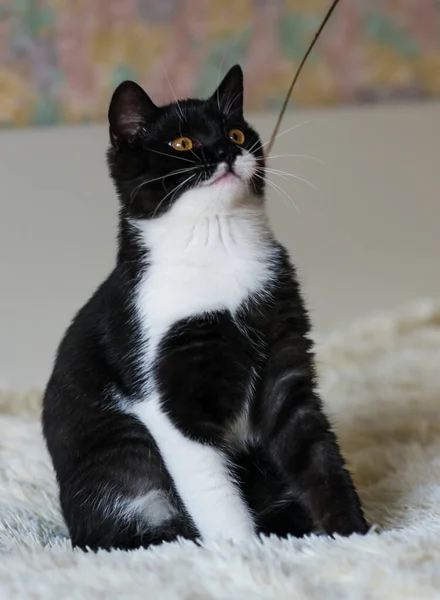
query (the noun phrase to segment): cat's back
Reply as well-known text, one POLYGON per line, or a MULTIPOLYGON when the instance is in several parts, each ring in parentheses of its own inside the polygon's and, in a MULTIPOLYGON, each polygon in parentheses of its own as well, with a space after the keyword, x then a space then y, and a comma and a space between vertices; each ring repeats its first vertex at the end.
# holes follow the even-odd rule
POLYGON ((104 281, 76 313, 64 334, 58 347, 55 365, 59 362, 60 358, 71 359, 74 361, 78 354, 95 345, 100 339, 105 337, 105 333, 110 316, 123 308, 123 304, 119 306, 121 297, 121 293, 118 289, 121 279, 116 268, 104 281))
POLYGON ((119 268, 115 268, 84 305, 77 312, 67 329, 58 347, 52 372, 44 393, 44 408, 46 412, 55 405, 64 410, 68 398, 75 396, 77 407, 81 404, 82 389, 95 392, 98 397, 102 397, 102 391, 111 379, 117 380, 125 365, 126 348, 132 345, 130 327, 133 311, 130 300, 132 298, 134 285, 130 284, 119 268))

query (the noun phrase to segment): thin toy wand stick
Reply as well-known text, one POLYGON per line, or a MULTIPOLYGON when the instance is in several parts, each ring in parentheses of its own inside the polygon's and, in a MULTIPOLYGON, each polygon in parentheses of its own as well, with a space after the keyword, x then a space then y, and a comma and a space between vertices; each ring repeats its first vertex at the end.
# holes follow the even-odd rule
POLYGON ((334 0, 334 1, 327 12, 321 24, 307 50, 295 74, 285 98, 284 102, 279 115, 268 145, 265 154, 269 155, 276 137, 278 133, 281 123, 283 117, 289 102, 294 87, 298 79, 304 65, 309 55, 327 23, 340 0, 334 0))

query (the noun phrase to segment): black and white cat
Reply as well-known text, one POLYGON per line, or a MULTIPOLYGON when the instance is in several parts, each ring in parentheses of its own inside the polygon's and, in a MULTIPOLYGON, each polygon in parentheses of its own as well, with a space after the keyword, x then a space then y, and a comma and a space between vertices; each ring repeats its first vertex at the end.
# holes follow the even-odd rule
POLYGON ((284 248, 275 241, 266 218, 264 196, 264 159, 260 138, 243 118, 243 80, 241 68, 235 65, 209 100, 186 100, 158 108, 137 84, 125 81, 114 93, 109 110, 111 146, 107 158, 120 200, 119 252, 113 272, 76 316, 61 343, 44 399, 43 429, 59 482, 61 506, 74 546, 85 548, 133 548, 183 538, 246 540, 258 534, 302 535, 316 530, 344 535, 368 531, 355 489, 317 395, 308 320, 292 266, 284 248))

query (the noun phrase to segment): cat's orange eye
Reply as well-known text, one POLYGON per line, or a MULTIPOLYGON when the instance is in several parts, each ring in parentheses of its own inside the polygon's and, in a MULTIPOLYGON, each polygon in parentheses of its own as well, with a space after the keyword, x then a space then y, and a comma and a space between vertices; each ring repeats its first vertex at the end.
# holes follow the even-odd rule
POLYGON ((235 143, 239 145, 243 144, 245 140, 245 136, 243 132, 239 129, 231 129, 228 134, 229 138, 235 143))
POLYGON ((172 148, 178 151, 188 151, 192 149, 193 145, 193 143, 191 139, 187 137, 179 137, 169 143, 172 147, 172 148))

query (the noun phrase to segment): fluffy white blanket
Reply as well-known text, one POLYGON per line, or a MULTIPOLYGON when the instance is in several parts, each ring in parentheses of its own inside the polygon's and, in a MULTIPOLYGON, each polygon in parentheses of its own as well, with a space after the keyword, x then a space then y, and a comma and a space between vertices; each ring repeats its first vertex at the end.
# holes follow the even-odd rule
POLYGON ((376 526, 368 536, 333 540, 314 536, 301 540, 281 540, 274 538, 241 546, 216 545, 200 548, 188 543, 164 545, 152 550, 87 554, 71 550, 57 504, 57 492, 52 471, 42 440, 39 423, 40 393, 0 393, 0 597, 6 599, 117 599, 146 598, 154 600, 181 598, 194 600, 299 599, 410 599, 440 598, 440 307, 428 302, 420 302, 394 314, 380 315, 322 340, 318 345, 323 395, 360 493, 369 521, 376 526))

